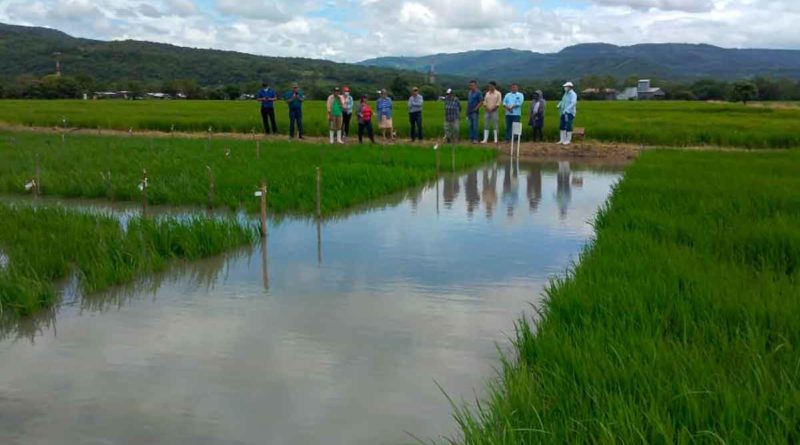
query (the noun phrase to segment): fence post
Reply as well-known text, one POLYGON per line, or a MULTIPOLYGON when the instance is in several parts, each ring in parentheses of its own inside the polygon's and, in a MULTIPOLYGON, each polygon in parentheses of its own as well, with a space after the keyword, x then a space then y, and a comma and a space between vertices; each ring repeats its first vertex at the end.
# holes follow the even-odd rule
POLYGON ((140 187, 142 194, 142 213, 145 217, 147 210, 147 205, 148 197, 147 199, 148 179, 146 169, 143 169, 142 172, 140 187))
POLYGON ((266 240, 267 234, 267 187, 264 179, 262 178, 259 189, 260 205, 261 232, 261 238, 266 240))
POLYGON ((321 217, 321 173, 320 168, 318 165, 316 168, 316 215, 318 219, 321 217))

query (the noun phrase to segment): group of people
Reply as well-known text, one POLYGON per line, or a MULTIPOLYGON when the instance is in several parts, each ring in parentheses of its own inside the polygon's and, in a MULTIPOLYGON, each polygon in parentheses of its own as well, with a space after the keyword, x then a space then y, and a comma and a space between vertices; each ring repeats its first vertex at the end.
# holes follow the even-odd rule
MULTIPOLYGON (((349 135, 352 117, 355 113, 358 124, 358 142, 363 143, 364 136, 375 142, 372 120, 376 119, 384 140, 395 138, 393 119, 393 101, 384 89, 380 90, 374 112, 365 93, 356 105, 348 87, 334 87, 326 103, 330 144, 343 144, 349 135)), ((498 136, 500 128, 499 109, 503 108, 505 120, 505 141, 512 141, 514 124, 521 122, 525 97, 515 82, 510 85, 510 91, 503 96, 497 88, 496 81, 489 82, 485 92, 480 91, 477 81, 471 80, 466 99, 466 118, 469 128, 469 138, 472 143, 488 143, 491 130, 495 144, 499 143, 498 136), (483 138, 479 142, 479 119, 482 107, 484 115, 483 138)), ((567 145, 571 143, 574 120, 577 112, 577 98, 572 81, 563 84, 564 94, 558 105, 560 120, 560 144, 567 145)), ((447 142, 458 142, 462 109, 461 101, 450 87, 444 99, 444 136, 447 142)), ((296 127, 298 138, 303 139, 302 106, 305 98, 296 81, 283 96, 289 108, 289 137, 294 139, 296 127)), ((413 87, 407 101, 410 129, 411 142, 423 140, 422 121, 424 100, 417 87, 413 87)), ((277 133, 274 108, 279 96, 265 81, 256 98, 261 104, 261 113, 266 134, 277 133)), ((543 135, 546 101, 541 90, 537 90, 532 96, 528 119, 533 135, 533 141, 544 141, 543 135)))

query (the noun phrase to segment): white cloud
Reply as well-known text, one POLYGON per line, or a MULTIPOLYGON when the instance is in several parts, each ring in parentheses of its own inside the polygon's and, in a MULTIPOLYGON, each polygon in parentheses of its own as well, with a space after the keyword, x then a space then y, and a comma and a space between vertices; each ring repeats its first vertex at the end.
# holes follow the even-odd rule
POLYGON ((142 39, 195 47, 208 47, 269 55, 327 58, 338 61, 356 61, 384 55, 419 55, 487 48, 511 47, 550 53, 577 43, 604 42, 622 45, 655 42, 707 43, 732 47, 800 48, 800 2, 793 0, 591 0, 580 2, 562 2, 556 7, 547 7, 537 0, 522 8, 518 0, 330 0, 323 3, 306 0, 216 0, 212 2, 195 0, 0 0, 0 22, 51 27, 79 36, 102 39, 142 39))

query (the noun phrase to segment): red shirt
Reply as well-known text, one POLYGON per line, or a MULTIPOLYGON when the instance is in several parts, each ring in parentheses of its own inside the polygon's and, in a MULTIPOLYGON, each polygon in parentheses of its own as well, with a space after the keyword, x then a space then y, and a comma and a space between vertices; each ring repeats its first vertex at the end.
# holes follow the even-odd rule
POLYGON ((372 111, 369 105, 369 104, 364 103, 366 104, 362 104, 361 115, 362 113, 362 119, 364 122, 369 121, 371 120, 372 112, 372 111))

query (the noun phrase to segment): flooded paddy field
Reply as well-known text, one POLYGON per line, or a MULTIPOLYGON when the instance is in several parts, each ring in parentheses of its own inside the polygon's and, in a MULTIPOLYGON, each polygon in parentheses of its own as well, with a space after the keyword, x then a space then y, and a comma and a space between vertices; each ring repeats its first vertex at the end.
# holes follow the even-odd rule
POLYGON ((137 283, 99 294, 81 295, 72 282, 63 285, 61 305, 34 318, 4 324, 0 333, 0 444, 85 443, 397 444, 415 442, 412 436, 432 438, 456 433, 451 407, 438 385, 456 400, 471 400, 494 374, 499 346, 506 348, 514 320, 537 303, 548 280, 565 272, 594 233, 590 223, 620 176, 618 168, 587 168, 568 162, 516 163, 502 160, 464 174, 450 175, 406 193, 324 221, 294 218, 271 220, 267 242, 196 262, 183 262, 137 283))

